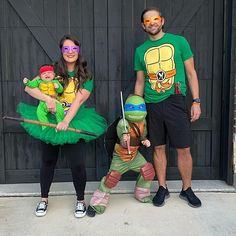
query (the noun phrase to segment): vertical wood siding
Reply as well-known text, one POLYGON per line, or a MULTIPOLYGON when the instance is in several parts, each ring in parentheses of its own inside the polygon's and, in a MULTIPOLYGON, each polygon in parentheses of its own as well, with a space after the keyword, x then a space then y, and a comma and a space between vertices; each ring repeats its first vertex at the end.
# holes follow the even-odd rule
MULTIPOLYGON (((40 65, 47 63, 58 58, 59 53, 57 44, 60 38, 66 33, 71 33, 78 37, 82 45, 82 54, 87 60, 95 80, 95 89, 88 103, 91 106, 95 106, 97 111, 105 117, 110 123, 121 114, 119 91, 123 91, 125 97, 133 91, 135 78, 133 67, 134 49, 145 40, 146 36, 140 26, 140 15, 143 9, 148 6, 155 6, 160 7, 166 19, 165 30, 184 35, 189 41, 195 56, 196 67, 200 82, 202 105, 202 115, 200 120, 192 125, 193 133, 192 152, 194 160, 193 179, 219 179, 220 118, 221 106, 220 96, 222 79, 223 29, 223 22, 224 6, 221 0, 164 0, 71 0, 0 0, 0 38, 1 42, 0 75, 0 112, 4 115, 18 116, 16 109, 17 104, 21 101, 37 105, 37 101, 25 93, 22 83, 22 77, 32 78, 36 75, 40 65)), ((28 136, 18 123, 0 120, 0 183, 37 182, 39 178, 40 154, 40 142, 28 136)), ((108 169, 108 160, 103 145, 103 136, 96 141, 86 144, 82 144, 78 154, 85 156, 89 180, 99 180, 108 169)), ((71 178, 65 157, 62 155, 58 162, 55 177, 55 181, 67 181, 71 178)), ((168 147, 168 179, 180 179, 176 163, 176 152, 168 147)), ((150 150, 147 154, 147 158, 151 159, 150 150)), ((133 178, 133 174, 129 174, 127 178, 133 178)), ((188 93, 189 104, 191 99, 188 93)))

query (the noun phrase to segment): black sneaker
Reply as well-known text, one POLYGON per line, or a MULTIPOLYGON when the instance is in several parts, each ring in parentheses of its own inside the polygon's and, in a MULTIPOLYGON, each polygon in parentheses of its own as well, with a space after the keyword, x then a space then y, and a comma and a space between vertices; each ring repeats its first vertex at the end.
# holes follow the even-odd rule
POLYGON ((84 202, 82 201, 77 201, 74 213, 75 217, 78 218, 84 217, 86 213, 86 206, 84 202))
POLYGON ((189 188, 187 188, 184 192, 183 188, 179 196, 182 199, 188 202, 188 204, 192 207, 196 208, 201 206, 201 202, 199 198, 195 195, 190 186, 189 188))
POLYGON ((86 212, 87 216, 91 217, 95 217, 96 213, 96 211, 89 205, 87 210, 87 214, 86 212))
POLYGON ((35 212, 35 215, 39 217, 46 215, 47 211, 47 206, 48 206, 47 202, 43 201, 40 201, 37 205, 35 212))
POLYGON ((165 199, 169 198, 170 195, 167 187, 165 188, 162 186, 160 186, 156 194, 153 199, 153 204, 156 206, 160 207, 164 205, 165 203, 165 199))

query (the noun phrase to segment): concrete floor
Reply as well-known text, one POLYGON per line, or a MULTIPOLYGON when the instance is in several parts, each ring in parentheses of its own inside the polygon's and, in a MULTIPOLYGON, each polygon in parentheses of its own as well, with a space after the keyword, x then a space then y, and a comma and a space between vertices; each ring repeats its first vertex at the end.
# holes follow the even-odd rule
MULTIPOLYGON (((155 207, 151 204, 146 204, 140 203, 134 199, 131 189, 133 188, 134 182, 121 182, 111 196, 109 205, 106 211, 103 215, 98 215, 94 218, 85 217, 81 219, 76 219, 73 214, 75 202, 75 197, 70 183, 61 183, 53 184, 52 189, 52 195, 49 199, 49 206, 47 215, 40 218, 34 215, 35 207, 39 199, 39 194, 34 187, 38 188, 37 185, 1 185, 0 210, 0 236, 22 235, 63 236, 69 235, 94 236, 103 236, 110 235, 114 236, 173 235, 189 235, 193 236, 197 235, 211 235, 213 236, 236 235, 236 191, 232 186, 228 186, 223 182, 219 181, 199 183, 194 181, 193 186, 202 202, 202 208, 190 208, 187 203, 179 198, 177 191, 182 183, 170 181, 168 185, 171 191, 171 195, 162 208, 155 207), (211 191, 206 191, 206 186, 211 187, 211 191), (13 187, 15 188, 15 196, 14 194, 13 187)), ((90 183, 86 190, 86 202, 88 203, 91 197, 90 191, 97 187, 98 183, 90 183)), ((154 184, 153 189, 157 188, 154 184)))

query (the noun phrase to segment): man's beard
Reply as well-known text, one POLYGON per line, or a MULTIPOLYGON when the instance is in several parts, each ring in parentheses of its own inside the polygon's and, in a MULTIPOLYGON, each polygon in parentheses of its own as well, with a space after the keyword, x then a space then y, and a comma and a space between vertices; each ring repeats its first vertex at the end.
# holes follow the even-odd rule
POLYGON ((147 33, 153 36, 155 36, 160 33, 161 29, 162 31, 162 26, 161 26, 154 32, 152 32, 148 31, 147 33))

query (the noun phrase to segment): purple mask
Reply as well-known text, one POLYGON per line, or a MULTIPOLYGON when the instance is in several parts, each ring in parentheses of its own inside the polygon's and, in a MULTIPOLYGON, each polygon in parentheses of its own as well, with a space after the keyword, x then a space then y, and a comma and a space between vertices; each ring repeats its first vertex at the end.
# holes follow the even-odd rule
POLYGON ((79 53, 80 51, 80 47, 76 45, 74 46, 63 46, 61 49, 62 53, 71 53, 69 52, 75 53, 79 53))

